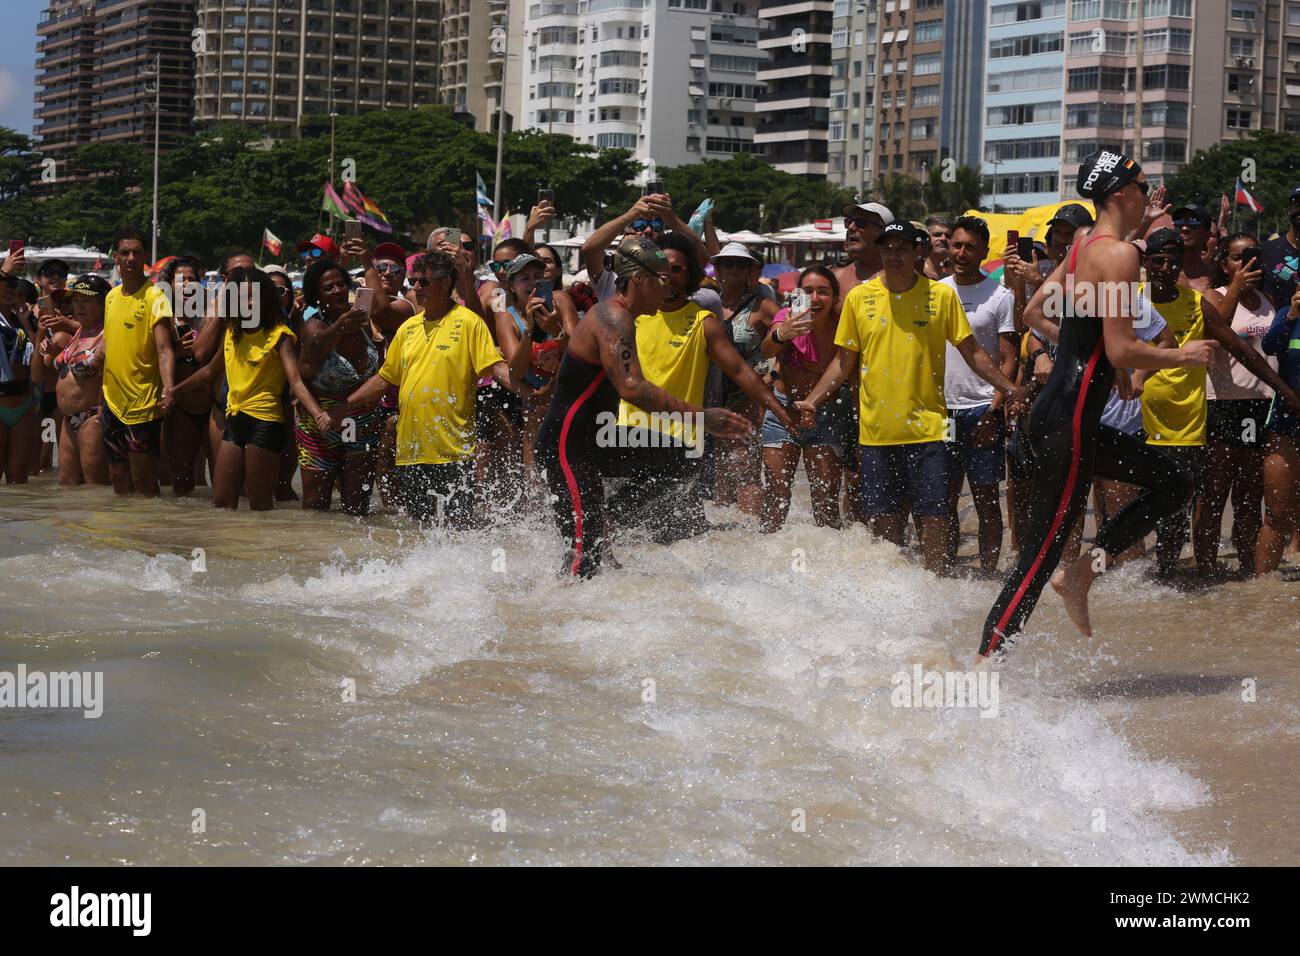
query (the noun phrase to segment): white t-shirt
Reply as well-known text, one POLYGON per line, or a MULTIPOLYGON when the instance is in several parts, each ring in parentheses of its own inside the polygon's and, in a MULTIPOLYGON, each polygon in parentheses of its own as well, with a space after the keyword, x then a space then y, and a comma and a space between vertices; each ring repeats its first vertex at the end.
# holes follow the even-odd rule
MULTIPOLYGON (((999 361, 999 333, 1015 333, 1014 312, 1014 295, 1010 290, 989 278, 973 284, 959 284, 953 275, 938 281, 957 292, 976 341, 991 357, 996 365, 999 361)), ((947 407, 951 409, 973 408, 990 404, 996 392, 993 386, 982 379, 969 367, 961 354, 951 343, 946 343, 947 353, 944 380, 944 394, 947 407)))
MULTIPOLYGON (((1135 434, 1142 426, 1142 404, 1140 398, 1122 400, 1119 396, 1118 388, 1113 388, 1100 418, 1100 424, 1108 426, 1127 434, 1135 434)), ((1153 342, 1166 327, 1166 322, 1157 310, 1153 309, 1144 297, 1139 296, 1136 303, 1136 311, 1139 317, 1134 326, 1135 335, 1140 341, 1153 342)))
MULTIPOLYGON (((1273 397, 1273 389, 1259 380, 1235 358, 1223 350, 1216 350, 1214 360, 1207 370, 1207 399, 1269 399, 1273 397)), ((1275 311, 1266 296, 1259 294, 1259 307, 1251 310, 1240 300, 1232 320, 1232 329, 1245 344, 1262 354, 1262 340, 1272 324, 1275 311)), ((1277 358, 1269 356, 1265 359, 1273 369, 1277 369, 1277 358)), ((1220 287, 1217 292, 1224 294, 1227 287, 1220 287)))

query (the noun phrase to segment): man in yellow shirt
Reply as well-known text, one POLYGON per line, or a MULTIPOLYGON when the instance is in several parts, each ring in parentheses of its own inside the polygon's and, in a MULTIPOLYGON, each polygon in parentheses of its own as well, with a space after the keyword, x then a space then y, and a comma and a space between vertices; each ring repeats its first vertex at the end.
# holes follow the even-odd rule
POLYGON ((489 375, 502 387, 526 397, 533 391, 523 380, 531 350, 520 349, 520 368, 508 367, 482 318, 451 298, 460 271, 469 266, 463 251, 454 258, 441 250, 421 255, 412 268, 412 281, 420 310, 396 331, 381 370, 330 412, 338 421, 359 407, 375 404, 390 386, 397 386, 399 402, 396 457, 400 502, 410 517, 425 523, 441 519, 458 528, 469 524, 473 502, 476 382, 480 376, 489 375))
MULTIPOLYGON (((1186 508, 1156 524, 1157 572, 1166 578, 1175 572, 1186 540, 1192 515, 1203 482, 1206 459, 1207 415, 1206 366, 1165 368, 1136 375, 1140 385, 1144 439, 1174 461, 1193 483, 1194 493, 1186 508)), ((1229 324, 1200 292, 1180 282, 1190 256, 1184 238, 1172 229, 1160 229, 1148 236, 1143 259, 1149 281, 1140 291, 1164 320, 1175 341, 1170 347, 1181 347, 1194 340, 1213 339, 1261 381, 1285 395, 1286 386, 1260 353, 1245 345, 1229 324)), ((1208 565, 1200 570, 1209 575, 1214 569, 1208 565)))
POLYGON ((104 446, 114 490, 119 496, 136 492, 150 498, 158 495, 157 465, 162 423, 171 407, 175 357, 171 304, 162 288, 152 284, 144 274, 146 256, 144 236, 136 230, 126 229, 114 239, 113 255, 123 283, 109 292, 105 303, 103 397, 100 414, 104 446))
POLYGON ((919 527, 925 566, 936 573, 946 569, 948 525, 946 457, 943 441, 951 441, 944 393, 946 343, 952 343, 972 370, 1005 396, 1008 414, 1018 414, 1025 400, 1024 390, 1015 387, 973 337, 959 298, 952 288, 916 273, 915 244, 920 232, 902 220, 887 225, 879 238, 884 274, 852 289, 844 301, 835 340, 838 349, 818 384, 805 400, 795 403, 807 428, 816 424, 816 408, 836 392, 860 364, 860 507, 875 534, 901 546, 908 500, 919 527))

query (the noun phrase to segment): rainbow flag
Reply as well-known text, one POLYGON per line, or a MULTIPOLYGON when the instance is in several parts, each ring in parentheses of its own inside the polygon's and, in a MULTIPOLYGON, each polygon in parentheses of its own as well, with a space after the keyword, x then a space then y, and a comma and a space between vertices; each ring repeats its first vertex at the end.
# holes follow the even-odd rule
POLYGON ((393 228, 388 219, 376 204, 370 200, 351 182, 346 182, 343 189, 343 198, 345 203, 356 215, 359 220, 372 228, 382 232, 392 232, 393 228))

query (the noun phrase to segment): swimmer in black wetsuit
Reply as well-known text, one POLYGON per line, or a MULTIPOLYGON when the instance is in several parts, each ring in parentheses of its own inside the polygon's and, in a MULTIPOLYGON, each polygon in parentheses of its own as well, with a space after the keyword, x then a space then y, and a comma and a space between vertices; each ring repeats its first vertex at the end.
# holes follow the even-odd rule
POLYGON ((575 328, 555 381, 552 399, 539 431, 535 451, 538 467, 543 468, 553 497, 556 522, 570 544, 563 573, 586 578, 598 572, 608 547, 601 457, 611 452, 599 445, 599 436, 616 433, 608 424, 616 419, 620 397, 644 411, 704 415, 704 430, 723 437, 739 438, 751 431, 747 420, 722 408, 704 409, 681 401, 643 379, 637 355, 635 316, 653 314, 663 301, 668 264, 665 253, 648 239, 634 237, 623 240, 614 256, 616 295, 590 309, 575 328))
MULTIPOLYGON (((1036 463, 1027 533, 1017 562, 986 621, 978 660, 996 652, 1006 638, 1021 630, 1050 575, 1071 618, 1085 635, 1091 635, 1087 602, 1090 585, 1110 561, 1152 530, 1158 521, 1177 513, 1191 497, 1192 483, 1170 459, 1131 436, 1098 423, 1116 379, 1116 369, 1153 369, 1209 364, 1219 343, 1198 339, 1176 349, 1160 349, 1140 341, 1133 328, 1139 261, 1137 248, 1121 239, 1141 223, 1148 189, 1141 168, 1133 159, 1104 150, 1089 155, 1079 167, 1079 195, 1095 200, 1098 222, 1087 239, 1077 244, 1044 286, 1065 293, 1057 356, 1052 373, 1030 413, 1030 438, 1036 463), (1084 506, 1094 474, 1143 487, 1143 493, 1098 531, 1096 547, 1053 575, 1070 529, 1084 506), (1080 312, 1102 312, 1111 300, 1129 304, 1116 315, 1087 315, 1080 312)), ((1127 373, 1121 373, 1118 384, 1122 398, 1132 396, 1127 373)))

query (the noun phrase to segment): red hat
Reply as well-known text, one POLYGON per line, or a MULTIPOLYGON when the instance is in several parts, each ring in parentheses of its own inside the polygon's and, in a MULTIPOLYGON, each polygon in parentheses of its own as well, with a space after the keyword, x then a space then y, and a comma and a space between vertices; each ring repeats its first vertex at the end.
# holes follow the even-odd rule
POLYGON ((329 236, 322 234, 316 234, 311 239, 298 244, 297 251, 301 254, 314 246, 320 249, 322 253, 337 260, 341 255, 338 245, 329 236))
POLYGON ((400 263, 405 262, 407 255, 406 250, 399 244, 395 242, 385 242, 378 245, 374 250, 372 255, 372 259, 382 259, 394 261, 400 263))

